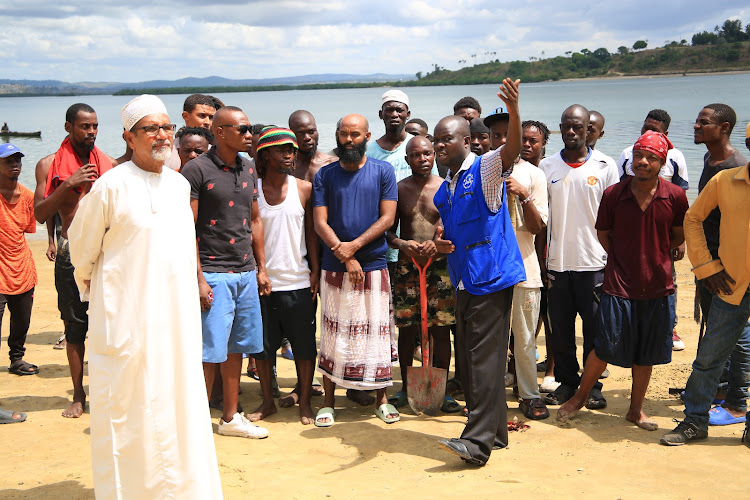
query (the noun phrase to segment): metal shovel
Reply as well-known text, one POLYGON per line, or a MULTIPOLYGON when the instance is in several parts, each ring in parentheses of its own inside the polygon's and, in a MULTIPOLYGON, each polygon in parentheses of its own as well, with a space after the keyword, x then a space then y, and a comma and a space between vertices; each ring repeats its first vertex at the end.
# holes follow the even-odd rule
POLYGON ((432 367, 430 353, 431 347, 428 331, 426 271, 432 261, 431 257, 424 266, 420 267, 416 260, 412 258, 413 263, 419 272, 421 315, 421 339, 422 367, 407 367, 407 397, 409 405, 417 415, 424 413, 432 416, 436 415, 442 406, 444 401, 447 373, 446 369, 432 367))

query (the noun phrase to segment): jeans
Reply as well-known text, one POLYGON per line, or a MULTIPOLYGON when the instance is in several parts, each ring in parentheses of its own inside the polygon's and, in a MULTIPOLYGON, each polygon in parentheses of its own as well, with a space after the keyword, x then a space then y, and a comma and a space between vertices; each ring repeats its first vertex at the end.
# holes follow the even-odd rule
MULTIPOLYGON (((740 340, 750 338, 750 293, 746 293, 739 305, 735 306, 724 301, 717 296, 713 298, 708 318, 706 331, 696 358, 693 364, 693 369, 686 386, 684 401, 685 405, 685 421, 693 424, 704 430, 708 430, 709 412, 724 365, 740 340)), ((749 368, 746 362, 741 371, 746 388, 749 368)))

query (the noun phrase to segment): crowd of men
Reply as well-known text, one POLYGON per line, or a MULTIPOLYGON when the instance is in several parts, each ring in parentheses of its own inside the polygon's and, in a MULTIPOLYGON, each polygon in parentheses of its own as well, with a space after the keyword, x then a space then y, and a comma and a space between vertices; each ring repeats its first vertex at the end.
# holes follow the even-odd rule
MULTIPOLYGON (((602 382, 608 363, 632 369, 631 403, 625 419, 648 431, 659 427, 642 409, 653 366, 670 362, 673 349, 685 348, 676 332, 674 261, 689 251, 705 329, 684 395, 685 419, 659 440, 668 446, 706 439, 708 426, 745 422, 750 381, 750 267, 748 243, 750 188, 747 160, 729 141, 737 116, 725 103, 702 107, 694 125, 694 141, 707 146, 697 202, 688 208, 686 160, 668 139, 669 113, 656 109, 648 112, 637 140, 615 161, 595 148, 604 131, 604 116, 577 103, 564 109, 559 123, 563 149, 547 152, 550 129, 542 122, 520 119, 519 81, 503 80, 497 95, 503 103, 483 119, 478 101, 466 96, 433 128, 411 115, 409 97, 399 89, 384 92, 379 106, 386 133, 373 140, 366 117, 350 113, 337 123, 335 151, 319 152, 316 119, 305 109, 293 112, 284 125, 253 126, 244 110, 199 93, 186 98, 179 131, 157 96, 141 95, 125 105, 121 114, 126 153, 116 160, 95 147, 99 122, 93 107, 76 103, 66 112, 66 137, 58 150, 37 163, 35 193, 18 184, 23 153, 11 143, 0 146, 0 298, 10 311, 10 372, 35 375, 40 369, 23 358, 37 276, 25 235, 46 222, 74 396, 63 417, 79 418, 87 408, 82 371, 88 338, 92 452, 96 495, 215 497, 220 490, 208 407, 221 409, 218 434, 265 439, 269 431, 255 423, 277 412, 276 352, 289 343, 298 374, 294 391, 278 402, 283 407, 298 405, 302 425, 334 426, 337 385, 358 404, 375 406, 375 415, 386 423, 396 423, 409 399, 408 371, 419 348, 421 325, 426 320, 433 367, 450 369, 452 335, 455 352, 455 376, 446 385, 442 411, 463 413, 468 420, 460 437, 441 440, 440 446, 470 464, 485 465, 493 450, 508 446, 506 386, 510 384, 527 419, 544 419, 550 415, 547 405, 559 405, 557 419, 568 423, 581 408, 606 408, 602 382), (246 414, 238 403, 239 384, 245 358, 261 383, 262 405, 246 414), (312 408, 316 362, 325 401, 317 413, 312 408), (536 336, 544 324, 548 359, 537 364, 536 336), (394 361, 400 360, 402 389, 389 397, 394 361), (420 272, 425 272, 427 317, 421 316, 420 272), (582 320, 583 350, 579 359, 575 341, 577 315, 582 320), (320 353, 316 341, 318 296, 320 300, 320 353), (206 391, 194 391, 202 373, 206 391), (711 408, 718 390, 727 396, 711 408), (453 397, 463 393, 464 408, 453 397)), ((2 423, 23 422, 25 414, 1 409, 2 423)))

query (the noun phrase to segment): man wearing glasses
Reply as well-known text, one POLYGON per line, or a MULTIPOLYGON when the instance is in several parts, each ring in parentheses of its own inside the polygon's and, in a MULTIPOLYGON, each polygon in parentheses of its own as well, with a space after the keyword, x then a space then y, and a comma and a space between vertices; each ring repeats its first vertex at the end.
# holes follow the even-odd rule
POLYGON ((205 382, 210 399, 217 365, 219 363, 223 382, 223 415, 218 427, 218 434, 260 439, 268 436, 268 431, 251 423, 237 408, 239 382, 242 369, 242 355, 263 352, 263 337, 259 297, 270 293, 271 285, 266 273, 262 220, 258 208, 257 173, 252 163, 238 154, 250 150, 252 138, 251 124, 241 108, 226 106, 216 112, 212 123, 215 145, 206 153, 188 162, 181 171, 191 186, 191 206, 195 222, 199 258, 198 277, 203 334, 203 361, 205 382))
POLYGON ((89 300, 89 383, 91 402, 91 440, 94 486, 96 498, 221 498, 222 494, 206 396, 194 388, 201 383, 198 288, 195 276, 196 262, 194 221, 189 206, 190 186, 181 175, 162 165, 171 153, 175 125, 171 123, 164 104, 155 96, 143 94, 130 102, 121 110, 126 142, 133 151, 132 159, 101 177, 83 198, 69 230, 71 261, 75 267, 75 278, 83 300, 89 300))

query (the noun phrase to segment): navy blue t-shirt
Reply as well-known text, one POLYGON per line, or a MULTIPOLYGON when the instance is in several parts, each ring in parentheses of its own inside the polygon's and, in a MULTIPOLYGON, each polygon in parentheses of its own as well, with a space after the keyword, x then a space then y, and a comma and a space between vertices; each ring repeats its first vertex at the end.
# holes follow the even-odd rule
MULTIPOLYGON (((342 242, 352 241, 362 234, 380 218, 380 201, 385 200, 397 201, 397 185, 393 167, 387 162, 367 157, 365 165, 355 172, 346 171, 338 161, 322 167, 315 176, 313 186, 313 207, 327 206, 328 210, 328 224, 342 242)), ((384 233, 356 252, 355 257, 365 272, 386 268, 386 252, 388 247, 384 233)), ((324 246, 322 268, 327 271, 346 272, 346 266, 338 260, 328 246, 324 246)))

